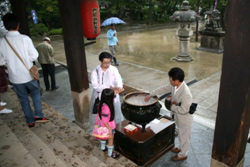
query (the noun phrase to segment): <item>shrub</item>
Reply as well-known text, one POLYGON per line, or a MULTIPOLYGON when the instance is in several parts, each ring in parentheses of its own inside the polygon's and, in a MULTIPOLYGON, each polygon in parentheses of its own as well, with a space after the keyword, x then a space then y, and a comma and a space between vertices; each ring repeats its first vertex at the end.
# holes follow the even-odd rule
POLYGON ((43 24, 41 23, 37 24, 29 23, 30 35, 32 36, 43 35, 43 34, 48 32, 48 28, 43 24))
POLYGON ((49 35, 58 35, 62 34, 62 28, 58 28, 60 29, 53 29, 48 32, 49 35))

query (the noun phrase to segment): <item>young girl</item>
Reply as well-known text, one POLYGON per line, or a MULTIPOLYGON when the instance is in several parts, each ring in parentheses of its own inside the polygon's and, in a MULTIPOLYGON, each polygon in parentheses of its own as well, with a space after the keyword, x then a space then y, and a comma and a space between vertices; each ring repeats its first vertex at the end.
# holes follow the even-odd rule
MULTIPOLYGON (((114 119, 115 115, 113 102, 115 95, 117 92, 107 88, 102 91, 100 104, 99 105, 98 112, 100 120, 100 126, 103 127, 107 127, 109 131, 110 138, 108 140, 108 147, 107 145, 108 151, 108 156, 111 156, 112 158, 116 158, 120 155, 118 153, 113 151, 114 146, 113 145, 113 141, 115 130, 116 125, 114 119)), ((101 150, 106 151, 106 142, 105 140, 101 140, 101 150)))

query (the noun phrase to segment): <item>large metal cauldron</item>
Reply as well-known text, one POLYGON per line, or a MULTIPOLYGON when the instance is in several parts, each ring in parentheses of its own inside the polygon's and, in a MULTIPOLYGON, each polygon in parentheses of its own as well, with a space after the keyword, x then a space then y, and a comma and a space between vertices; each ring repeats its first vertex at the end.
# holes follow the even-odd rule
POLYGON ((144 101, 144 99, 147 94, 142 92, 133 92, 128 94, 123 97, 123 102, 121 107, 122 111, 123 114, 126 119, 137 124, 143 125, 142 126, 142 131, 146 132, 145 131, 145 128, 146 124, 150 122, 158 116, 160 111, 161 105, 158 101, 158 99, 157 97, 153 97, 147 102, 144 101))

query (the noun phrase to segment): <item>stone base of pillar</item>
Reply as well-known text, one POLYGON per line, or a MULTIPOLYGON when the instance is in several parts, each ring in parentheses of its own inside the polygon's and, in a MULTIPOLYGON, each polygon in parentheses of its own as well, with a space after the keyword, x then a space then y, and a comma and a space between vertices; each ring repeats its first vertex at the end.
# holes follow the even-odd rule
POLYGON ((196 49, 206 51, 210 52, 217 53, 219 53, 217 54, 223 53, 224 50, 218 50, 220 49, 217 50, 209 48, 201 47, 201 46, 196 49))
POLYGON ((173 60, 183 62, 188 62, 193 61, 193 58, 190 56, 180 56, 177 55, 177 56, 170 59, 173 60))
POLYGON ((225 32, 223 31, 211 31, 203 30, 204 31, 199 31, 200 35, 201 33, 201 43, 200 47, 196 48, 199 50, 202 50, 210 52, 219 53, 223 53, 224 49, 224 40, 225 32))
POLYGON ((80 93, 71 91, 72 94, 73 104, 75 119, 75 123, 79 126, 83 128, 85 127, 88 122, 89 116, 89 112, 90 96, 89 89, 83 91, 80 93))
MULTIPOLYGON (((211 167, 231 167, 233 166, 229 166, 219 161, 212 158, 211 161, 211 167)), ((244 162, 245 158, 243 157, 241 161, 235 166, 232 167, 243 167, 244 166, 244 162)))

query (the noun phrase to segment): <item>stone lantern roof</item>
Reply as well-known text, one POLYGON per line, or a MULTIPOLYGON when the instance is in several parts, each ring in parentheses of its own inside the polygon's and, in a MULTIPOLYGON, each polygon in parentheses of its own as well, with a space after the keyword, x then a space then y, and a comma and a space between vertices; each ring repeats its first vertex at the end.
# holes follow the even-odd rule
POLYGON ((182 3, 181 8, 179 11, 174 12, 174 13, 170 18, 171 20, 179 22, 192 22, 196 21, 199 17, 195 11, 189 9, 192 8, 189 5, 189 1, 184 0, 182 3))

